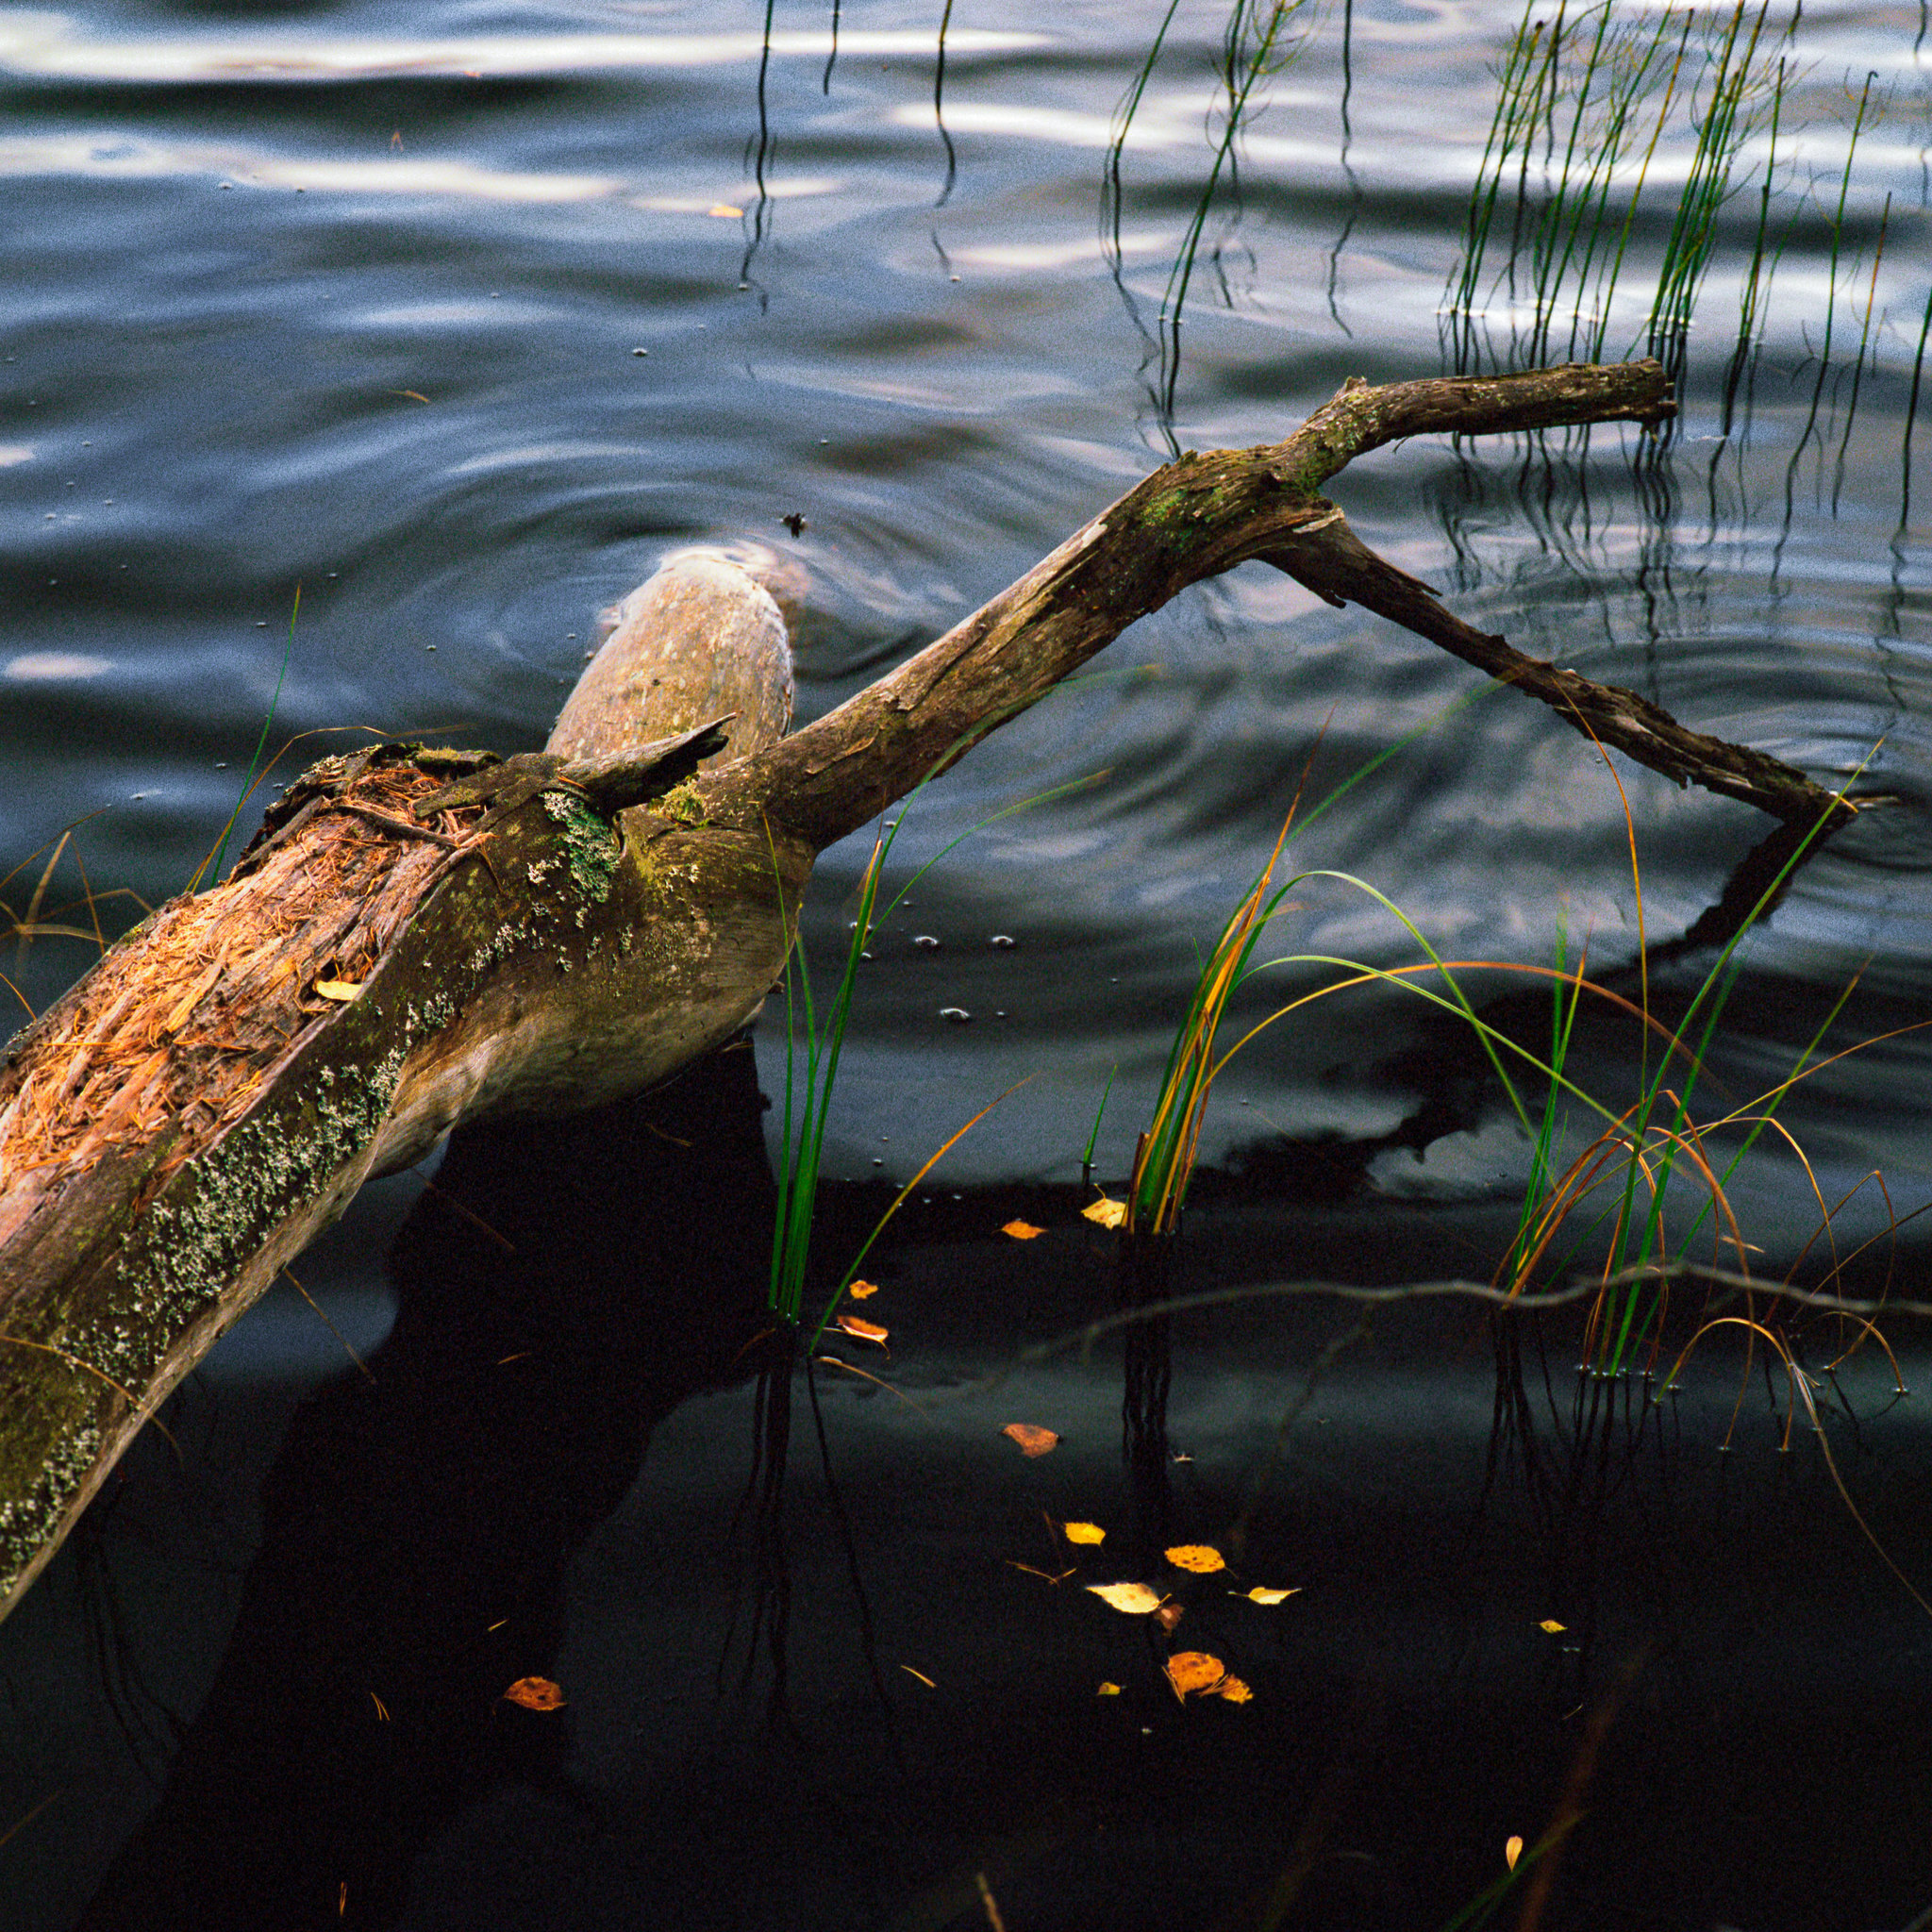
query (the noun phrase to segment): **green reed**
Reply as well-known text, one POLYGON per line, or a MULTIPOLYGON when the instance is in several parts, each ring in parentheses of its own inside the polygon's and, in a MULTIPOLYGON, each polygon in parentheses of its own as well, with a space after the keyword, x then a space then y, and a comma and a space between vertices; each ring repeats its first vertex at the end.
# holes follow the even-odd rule
POLYGON ((293 593, 289 632, 270 705, 237 800, 223 827, 216 845, 190 878, 187 890, 193 892, 206 881, 218 880, 226 844, 255 786, 286 677, 294 644, 302 587, 298 583, 293 593))
MULTIPOLYGON (((1507 361, 1525 365, 1550 360, 1554 350, 1602 359, 1620 287, 1634 265, 1633 248, 1657 154, 1673 131, 1692 140, 1691 161, 1657 262, 1641 336, 1659 354, 1679 353, 1715 253, 1721 212, 1750 176, 1743 163, 1747 144, 1768 115, 1775 123, 1789 74, 1776 49, 1792 29, 1768 34, 1770 0, 1740 0, 1707 32, 1693 12, 1625 18, 1612 0, 1537 19, 1539 0, 1529 0, 1497 71, 1496 102, 1465 220, 1461 258, 1443 292, 1460 366, 1471 366, 1479 310, 1504 291, 1527 319, 1511 319, 1507 361)), ((1765 291, 1763 234, 1754 257, 1753 310, 1765 291)))
MULTIPOLYGON (((1241 137, 1264 104, 1268 83, 1292 62, 1306 45, 1313 26, 1302 18, 1314 0, 1233 0, 1224 33, 1218 70, 1219 96, 1208 119, 1212 159, 1170 270, 1159 316, 1165 367, 1159 401, 1171 412, 1179 366, 1178 333, 1209 220, 1225 183, 1236 184, 1241 137)), ((1103 217, 1114 260, 1118 264, 1122 157, 1177 12, 1179 0, 1171 0, 1147 53, 1116 112, 1104 168, 1103 217)))
MULTIPOLYGON (((1736 177, 1742 148, 1757 125, 1757 108, 1766 87, 1758 53, 1771 0, 1762 0, 1754 18, 1740 0, 1714 43, 1705 50, 1707 86, 1692 94, 1696 143, 1660 264, 1645 332, 1653 354, 1669 355, 1688 333, 1715 246, 1719 215, 1741 184, 1736 177)), ((1786 65, 1780 60, 1771 85, 1774 103, 1783 81, 1786 65)))
MULTIPOLYGON (((794 931, 780 982, 784 994, 786 1052, 773 1242, 769 1265, 768 1305, 786 1330, 800 1332, 825 1134, 858 977, 874 935, 930 870, 974 834, 1020 812, 1069 796, 1097 782, 1097 776, 1083 777, 1003 808, 957 835, 913 873, 883 907, 880 898, 885 867, 903 818, 933 778, 1008 713, 981 723, 954 747, 902 802, 898 817, 883 822, 864 868, 838 981, 824 1011, 816 1006, 801 932, 794 931)), ((959 1139, 999 1103, 995 1099, 950 1137, 906 1184, 863 1242, 811 1328, 810 1341, 822 1334, 872 1247, 915 1186, 959 1139)), ((774 885, 779 886, 774 855, 774 885)))
POLYGON ((1650 1010, 1648 942, 1634 822, 1623 799, 1637 908, 1639 999, 1635 1004, 1587 977, 1585 958, 1569 964, 1567 922, 1558 914, 1555 963, 1547 968, 1493 958, 1445 959, 1394 901, 1360 876, 1319 867, 1277 878, 1295 812, 1291 809, 1268 858, 1229 916, 1197 975, 1165 1065, 1148 1126, 1137 1140, 1124 1212, 1129 1240, 1174 1233, 1199 1156, 1204 1117, 1215 1085, 1232 1059, 1263 1032, 1333 993, 1375 985, 1425 1000, 1473 1031, 1530 1149, 1516 1229, 1497 1273, 1498 1285, 1521 1297, 1596 1254, 1605 1289, 1592 1311, 1586 1351, 1601 1373, 1619 1373, 1646 1341, 1655 1346, 1662 1298, 1644 1274, 1669 1260, 1665 1209, 1681 1169, 1703 1196, 1675 1247, 1686 1246, 1707 1222, 1739 1274, 1749 1274, 1749 1249, 1727 1195, 1740 1163, 1768 1130, 1797 1147, 1775 1119, 1784 1099, 1807 1073, 1852 990, 1846 987, 1783 1080, 1747 1104, 1701 1120, 1692 1108, 1741 966, 1740 948, 1824 831, 1824 819, 1802 835, 1723 947, 1673 1030, 1650 1010), (1324 878, 1348 887, 1390 912, 1423 954, 1424 964, 1391 967, 1309 952, 1257 958, 1259 941, 1299 887, 1324 878), (1638 1024, 1636 1099, 1617 1109, 1590 1093, 1568 1071, 1584 995, 1620 1010, 1638 1024), (1548 1047, 1539 1052, 1485 1019, 1457 975, 1477 972, 1544 977, 1553 989, 1548 1047), (1313 966, 1342 974, 1278 1007, 1224 1047, 1219 1042, 1235 996, 1261 973, 1313 966), (1595 1119, 1593 1136, 1574 1156, 1565 1146, 1573 1105, 1595 1119), (1545 1083, 1542 1106, 1533 1113, 1518 1082, 1526 1074, 1545 1083), (1717 1153, 1717 1135, 1738 1143, 1717 1153))

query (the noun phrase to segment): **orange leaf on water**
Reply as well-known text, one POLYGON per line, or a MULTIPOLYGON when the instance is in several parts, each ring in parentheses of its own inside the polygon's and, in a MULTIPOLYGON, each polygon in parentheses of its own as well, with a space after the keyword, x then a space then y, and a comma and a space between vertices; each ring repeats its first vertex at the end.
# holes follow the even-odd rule
POLYGON ((1171 1635, 1186 1612, 1180 1604, 1168 1602, 1161 1605, 1155 1614, 1165 1631, 1171 1635))
POLYGON ((856 1280, 849 1284, 847 1293, 854 1299, 866 1299, 879 1291, 877 1285, 862 1280, 856 1280))
POLYGON ((1126 1204, 1103 1195, 1082 1210, 1082 1216, 1105 1228, 1113 1229, 1124 1225, 1127 1213, 1126 1204))
POLYGON ((1043 1228, 1016 1218, 1003 1225, 1000 1231, 1016 1240, 1027 1241, 1037 1238, 1045 1232, 1043 1228))
POLYGON ((712 206, 707 212, 712 218, 733 218, 741 216, 743 212, 742 208, 732 204, 719 203, 712 206))
POLYGON ((1058 1433, 1042 1426, 1014 1422, 1005 1426, 1001 1432, 1015 1442, 1029 1458, 1049 1453, 1058 1446, 1061 1439, 1058 1433))
POLYGON ((1552 1619, 1545 1619, 1540 1623, 1539 1627, 1548 1634, 1558 1634, 1565 1631, 1566 1626, 1558 1621, 1552 1619))
POLYGON ((1098 1687, 1096 1694, 1100 1696, 1117 1696, 1121 1694, 1121 1686, 1110 1681, 1103 1681, 1098 1687))
POLYGON ((1226 1677, 1224 1666, 1219 1658, 1205 1653, 1186 1651, 1176 1653, 1168 1659, 1165 1668, 1166 1674, 1177 1697, 1184 1700, 1187 1695, 1217 1690, 1226 1677))
POLYGON ((1506 1869, 1513 1872, 1522 1853, 1524 1840, 1519 1835, 1511 1835, 1505 1843, 1506 1869))
POLYGON ((1217 1685, 1212 1688, 1211 1693, 1233 1703, 1241 1704, 1252 1701, 1253 1693, 1250 1688, 1243 1680, 1231 1674, 1226 1676, 1217 1685))
POLYGON ((1078 1522, 1069 1522, 1062 1524, 1063 1533, 1069 1542, 1077 1544, 1097 1545, 1105 1540, 1106 1531, 1100 1526, 1090 1523, 1078 1522))
POLYGON ((1196 1574, 1210 1574, 1224 1570, 1226 1564, 1221 1554, 1210 1546, 1201 1545, 1180 1545, 1167 1549, 1164 1553, 1168 1560, 1178 1568, 1196 1574))
POLYGON ((555 1682, 540 1676, 528 1676, 516 1681, 503 1694, 504 1698, 532 1710, 548 1711, 561 1707, 566 1703, 559 1687, 555 1682))
POLYGON ((1300 1592, 1300 1587, 1282 1589, 1257 1586, 1244 1592, 1229 1591, 1229 1594, 1240 1596, 1259 1605, 1272 1607, 1279 1604, 1293 1594, 1300 1592))
POLYGON ((836 1317, 834 1325, 848 1336, 883 1347, 887 1341, 889 1331, 886 1327, 851 1314, 841 1313, 836 1317))

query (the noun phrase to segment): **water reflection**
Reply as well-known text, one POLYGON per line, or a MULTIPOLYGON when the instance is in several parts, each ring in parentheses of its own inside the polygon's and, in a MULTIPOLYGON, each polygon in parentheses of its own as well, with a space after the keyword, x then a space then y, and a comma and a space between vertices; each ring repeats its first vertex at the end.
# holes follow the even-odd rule
POLYGON ((695 1390, 751 1374, 747 1344, 761 1328, 770 1193, 752 1054, 741 1048, 706 1062, 658 1096, 563 1122, 461 1133, 390 1256, 398 1306, 392 1333, 368 1360, 311 1395, 295 1418, 263 1494, 264 1529, 221 1673, 174 1757, 160 1802, 108 1876, 82 1924, 119 1932, 148 1926, 244 1927, 388 1924, 404 1907, 413 1859, 441 1824, 508 1781, 579 1803, 564 1772, 574 1721, 504 1703, 503 1690, 524 1676, 557 1676, 564 1574, 578 1547, 630 1490, 656 1424, 695 1390))
MULTIPOLYGON (((91 36, 70 16, 48 12, 16 13, 0 29, 0 71, 99 82, 182 82, 249 79, 275 82, 332 81, 343 78, 451 76, 477 79, 620 69, 682 69, 758 61, 760 57, 830 58, 836 39, 827 29, 741 30, 690 34, 599 34, 342 39, 324 35, 224 34, 198 40, 91 36)), ((935 28, 846 30, 841 48, 850 57, 935 57, 940 42, 935 28)), ((1047 37, 1037 32, 970 28, 952 31, 946 42, 953 56, 1006 54, 1046 45, 1047 37)))

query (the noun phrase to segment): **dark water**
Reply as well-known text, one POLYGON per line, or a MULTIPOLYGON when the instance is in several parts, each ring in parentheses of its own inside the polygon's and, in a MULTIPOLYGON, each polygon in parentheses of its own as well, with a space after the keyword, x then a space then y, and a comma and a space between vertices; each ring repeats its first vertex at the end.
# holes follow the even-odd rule
MULTIPOLYGON (((750 1467, 767 1187, 745 1056, 671 1106, 681 1151, 636 1117, 462 1149, 374 1191, 192 1382, 0 1641, 0 1896, 8 1924, 891 1926, 989 1924, 980 1873, 1011 1930, 1086 1924, 1442 1925, 1591 1774, 1546 1924, 1901 1926, 1932 1899, 1924 1738, 1932 1625, 1861 1533, 1790 1395, 1734 1330, 1707 1339, 1662 1410, 1635 1383, 1576 1383, 1574 1326, 1500 1340, 1468 1305, 1360 1310, 1331 1299, 1181 1319, 1162 1479, 1123 1467, 1120 1342, 1015 1368, 1021 1347, 1104 1311, 1108 1256, 1076 1217, 1079 1155, 1111 1069, 1098 1158, 1124 1166, 1195 966, 1312 761, 1310 798, 1403 741, 1294 847, 1293 864, 1356 874, 1396 901, 1443 955, 1548 962, 1560 925, 1607 981, 1634 983, 1639 908, 1614 787, 1582 741, 1541 710, 1257 568, 1185 596, 908 811, 895 854, 907 872, 1005 807, 1101 773, 1091 787, 1001 822, 943 858, 874 949, 834 1114, 826 1265, 841 1269, 885 1197, 947 1133, 1023 1074, 1033 1081, 963 1142, 878 1252, 891 1363, 867 1357, 918 1408, 827 1370, 820 1379, 836 1507, 802 1383, 795 1389, 783 1564, 755 1508, 733 1527, 750 1467), (1162 1540, 1228 1543, 1242 1585, 1301 1586, 1271 1609, 1196 1578, 1174 1642, 1215 1652, 1255 1688, 1251 1704, 1177 1704, 1158 1673, 1161 1645, 1076 1587, 1165 1574, 1162 1540), (1067 1567, 1041 1512, 1108 1527, 1105 1555, 1067 1567), (554 1714, 500 1704, 504 1684, 554 1677, 554 1714), (1008 1420, 1060 1430, 1037 1464, 996 1432, 1008 1420), (785 1710, 769 1637, 785 1575, 785 1710), (992 1231, 1015 1214, 1050 1227, 1022 1247, 992 1231)), ((540 741, 595 632, 593 616, 686 542, 759 541, 799 558, 814 583, 800 650, 801 709, 818 711, 991 595, 1176 446, 1284 435, 1345 377, 1430 375, 1453 364, 1442 290, 1456 263, 1509 8, 1359 6, 1304 18, 1206 233, 1181 335, 1165 362, 1157 326, 1209 155, 1224 10, 1183 5, 1124 158, 1117 229, 1101 181, 1109 123, 1158 14, 955 12, 933 118, 935 8, 95 8, 0 17, 0 854, 24 917, 48 847, 85 816, 49 881, 42 921, 110 932, 179 888, 218 836, 272 701, 276 742, 374 725, 509 750, 540 741)), ((1841 1257, 1929 1200, 1924 1132, 1931 480, 1913 358, 1927 299, 1924 22, 1910 8, 1808 8, 1774 157, 1782 242, 1760 353, 1723 408, 1756 178, 1729 202, 1665 448, 1411 444, 1367 458, 1336 487, 1370 543, 1441 587, 1472 623, 1634 687, 1690 722, 1898 800, 1830 842, 1752 936, 1709 1058, 1713 1112, 1784 1077, 1857 981, 1824 1051, 1874 1041, 1797 1089, 1781 1117, 1816 1176, 1767 1138, 1731 1191, 1762 1271, 1841 1257)), ((1229 1071, 1179 1284, 1489 1276, 1527 1153, 1462 1032, 1395 991, 1357 991, 1275 1026, 1229 1071)), ((1696 988, 1713 954, 1678 942, 1768 827, 1625 767, 1663 1010, 1696 988)), ((1836 1464, 1857 1512, 1924 1591, 1925 1461, 1913 1404, 1870 1344, 1824 1402, 1836 1464)), ((1357 890, 1312 879, 1277 949, 1401 964, 1413 941, 1357 890)), ((1839 1285, 1924 1292, 1924 1222, 1867 1251, 1839 1285)), ((94 950, 39 937, 0 967, 43 1005, 94 950)), ((1635 1057, 1623 1023, 1587 1027, 1579 1083, 1627 1101, 1635 1057)), ((863 842, 830 853, 808 924, 828 968, 863 842)), ((1507 360, 1521 314, 1486 303, 1482 353, 1507 360)), ((1799 1345, 1820 1373, 1850 1342, 1815 1322, 1799 1345)), ((1632 246, 1646 259, 1669 225, 1648 203, 1632 246)), ((1688 144, 1659 144, 1657 179, 1679 178, 1688 144)))

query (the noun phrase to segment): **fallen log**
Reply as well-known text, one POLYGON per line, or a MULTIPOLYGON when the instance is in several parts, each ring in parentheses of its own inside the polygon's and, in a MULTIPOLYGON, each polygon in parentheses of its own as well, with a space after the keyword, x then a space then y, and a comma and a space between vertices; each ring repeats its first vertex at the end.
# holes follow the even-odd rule
POLYGON ((19 1598, 145 1418, 224 1330, 371 1176, 417 1160, 459 1119, 572 1110, 640 1091, 727 1038, 754 1013, 783 965, 812 860, 1189 585, 1253 559, 1278 567, 1332 602, 1358 601, 1549 703, 1578 730, 1656 770, 1828 832, 1854 809, 1777 759, 1690 731, 1637 694, 1586 680, 1459 624, 1422 584, 1363 547, 1319 488, 1360 453, 1410 435, 1665 420, 1674 410, 1661 367, 1644 362, 1371 387, 1353 381, 1283 443, 1182 457, 1151 475, 955 630, 827 715, 790 737, 791 675, 778 604, 744 573, 717 559, 675 564, 637 593, 571 698, 543 753, 512 760, 386 745, 312 768, 217 889, 163 906, 9 1045, 0 1075, 0 1615, 19 1598))

